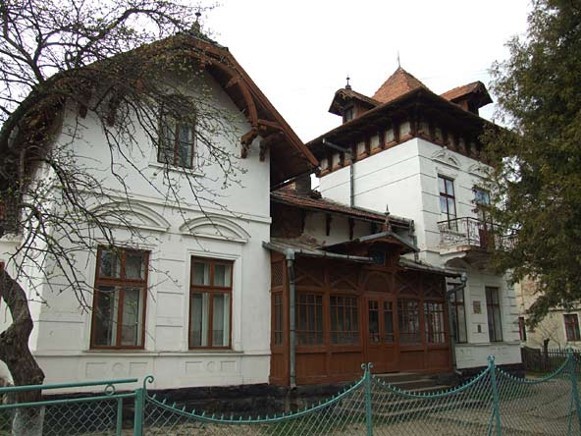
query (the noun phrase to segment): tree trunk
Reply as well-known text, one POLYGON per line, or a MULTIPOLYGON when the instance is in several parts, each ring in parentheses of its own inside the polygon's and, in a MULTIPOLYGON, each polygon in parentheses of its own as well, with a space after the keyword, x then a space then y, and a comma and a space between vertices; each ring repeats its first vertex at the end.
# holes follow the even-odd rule
MULTIPOLYGON (((16 386, 42 384, 45 376, 42 370, 38 365, 28 347, 29 338, 33 328, 33 324, 28 305, 26 294, 22 288, 5 270, 0 269, 0 296, 9 308, 12 318, 12 324, 0 334, 0 359, 6 363, 16 386)), ((13 435, 42 435, 42 425, 44 408, 24 408, 16 409, 13 422, 13 435)), ((32 390, 34 391, 18 392, 13 395, 12 401, 18 403, 39 401, 41 397, 41 390, 32 390)))

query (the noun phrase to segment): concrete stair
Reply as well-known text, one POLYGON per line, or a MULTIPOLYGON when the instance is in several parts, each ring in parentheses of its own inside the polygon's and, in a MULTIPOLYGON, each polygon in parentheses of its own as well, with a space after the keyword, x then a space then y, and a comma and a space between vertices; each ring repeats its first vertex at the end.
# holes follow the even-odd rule
POLYGON ((452 387, 456 384, 452 375, 446 374, 437 374, 439 375, 408 372, 401 372, 397 373, 373 374, 382 381, 402 390, 426 393, 440 391, 448 389, 452 387))

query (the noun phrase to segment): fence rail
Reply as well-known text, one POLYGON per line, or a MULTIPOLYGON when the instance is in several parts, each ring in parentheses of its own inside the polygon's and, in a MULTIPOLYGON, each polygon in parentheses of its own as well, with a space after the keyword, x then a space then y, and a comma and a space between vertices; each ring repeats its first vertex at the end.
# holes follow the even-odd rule
MULTIPOLYGON (((406 435, 410 434, 483 435, 576 435, 581 434, 581 408, 578 383, 578 360, 573 352, 569 351, 558 368, 546 376, 533 379, 517 378, 499 368, 491 357, 485 370, 463 385, 439 392, 404 391, 372 374, 372 364, 362 365, 363 377, 333 397, 295 412, 271 416, 242 417, 210 415, 200 411, 194 411, 149 394, 146 385, 154 379, 148 376, 143 382, 143 387, 126 392, 117 392, 116 385, 136 381, 125 380, 96 383, 91 386, 103 387, 102 393, 75 398, 47 399, 38 403, 14 404, 0 404, 0 435, 10 434, 25 435, 161 435, 165 436, 190 435, 356 435, 406 435), (15 421, 25 416, 43 416, 44 426, 40 433, 14 432, 15 421)), ((50 389, 56 386, 72 388, 80 385, 52 385, 46 386, 0 388, 0 395, 9 396, 22 390, 50 389)))

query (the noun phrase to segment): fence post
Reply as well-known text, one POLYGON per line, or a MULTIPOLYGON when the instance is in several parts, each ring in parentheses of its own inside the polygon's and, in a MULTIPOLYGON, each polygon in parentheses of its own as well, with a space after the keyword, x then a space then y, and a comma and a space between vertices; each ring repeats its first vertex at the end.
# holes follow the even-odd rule
POLYGON ((122 398, 118 398, 117 403, 117 410, 116 431, 116 436, 121 436, 122 434, 123 414, 123 400, 122 398))
POLYGON ((134 436, 143 436, 143 426, 145 403, 145 387, 135 389, 135 396, 134 419, 134 436))
POLYGON ((496 432, 497 436, 501 436, 502 432, 501 426, 500 405, 500 400, 499 396, 497 379, 496 374, 496 370, 495 359, 493 355, 488 356, 489 365, 490 379, 491 381, 493 397, 493 413, 495 416, 496 428, 496 432))
POLYGON ((569 360, 569 368, 572 387, 572 393, 575 404, 579 427, 581 428, 581 407, 580 402, 577 382, 576 367, 576 361, 571 348, 567 348, 567 357, 569 360))
POLYGON ((365 406, 366 420, 367 432, 367 436, 373 436, 372 410, 372 389, 371 368, 373 368, 372 363, 364 364, 365 372, 364 370, 365 406))

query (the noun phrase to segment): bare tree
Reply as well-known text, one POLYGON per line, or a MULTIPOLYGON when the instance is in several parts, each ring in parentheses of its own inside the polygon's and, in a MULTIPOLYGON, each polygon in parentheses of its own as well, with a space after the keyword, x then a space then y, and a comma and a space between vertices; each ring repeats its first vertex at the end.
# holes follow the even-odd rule
MULTIPOLYGON (((76 156, 72 148, 86 119, 100 124, 110 156, 107 178, 115 178, 120 191, 130 194, 125 179, 128 169, 140 174, 132 158, 137 153, 145 153, 163 134, 168 119, 195 124, 196 143, 205 149, 197 171, 203 171, 203 166, 218 166, 221 170, 220 183, 224 188, 239 182, 240 168, 234 155, 220 147, 216 140, 216 131, 223 135, 235 135, 222 109, 212 106, 211 90, 204 90, 201 78, 206 67, 224 62, 212 41, 199 32, 199 9, 171 0, 64 0, 57 2, 38 0, 0 0, 1 31, 0 46, 0 198, 0 235, 17 232, 23 236, 15 256, 18 267, 12 277, 3 268, 0 272, 0 295, 10 310, 13 324, 0 335, 0 359, 7 363, 16 385, 41 384, 45 377, 28 348, 28 340, 33 326, 23 285, 31 265, 42 272, 45 282, 52 282, 56 273, 67 290, 75 294, 82 306, 86 306, 84 292, 93 286, 77 274, 76 250, 91 248, 88 236, 98 236, 112 247, 115 243, 111 221, 132 229, 122 211, 97 209, 94 204, 119 201, 119 192, 114 195, 90 169, 90 158, 76 156), (199 89, 195 95, 184 91, 192 87, 199 89), (144 132, 146 141, 135 135, 144 132), (64 128, 68 141, 62 141, 64 128), (55 142, 58 133, 61 143, 55 142)), ((179 206, 185 197, 167 168, 177 157, 161 155, 164 182, 161 187, 144 177, 142 183, 162 194, 168 202, 179 206)), ((209 190, 201 178, 187 178, 189 193, 200 206, 211 204, 220 208, 220 193, 209 190)), ((20 401, 37 400, 39 393, 19 397, 20 401)), ((256 135, 252 132, 246 143, 256 135)))

